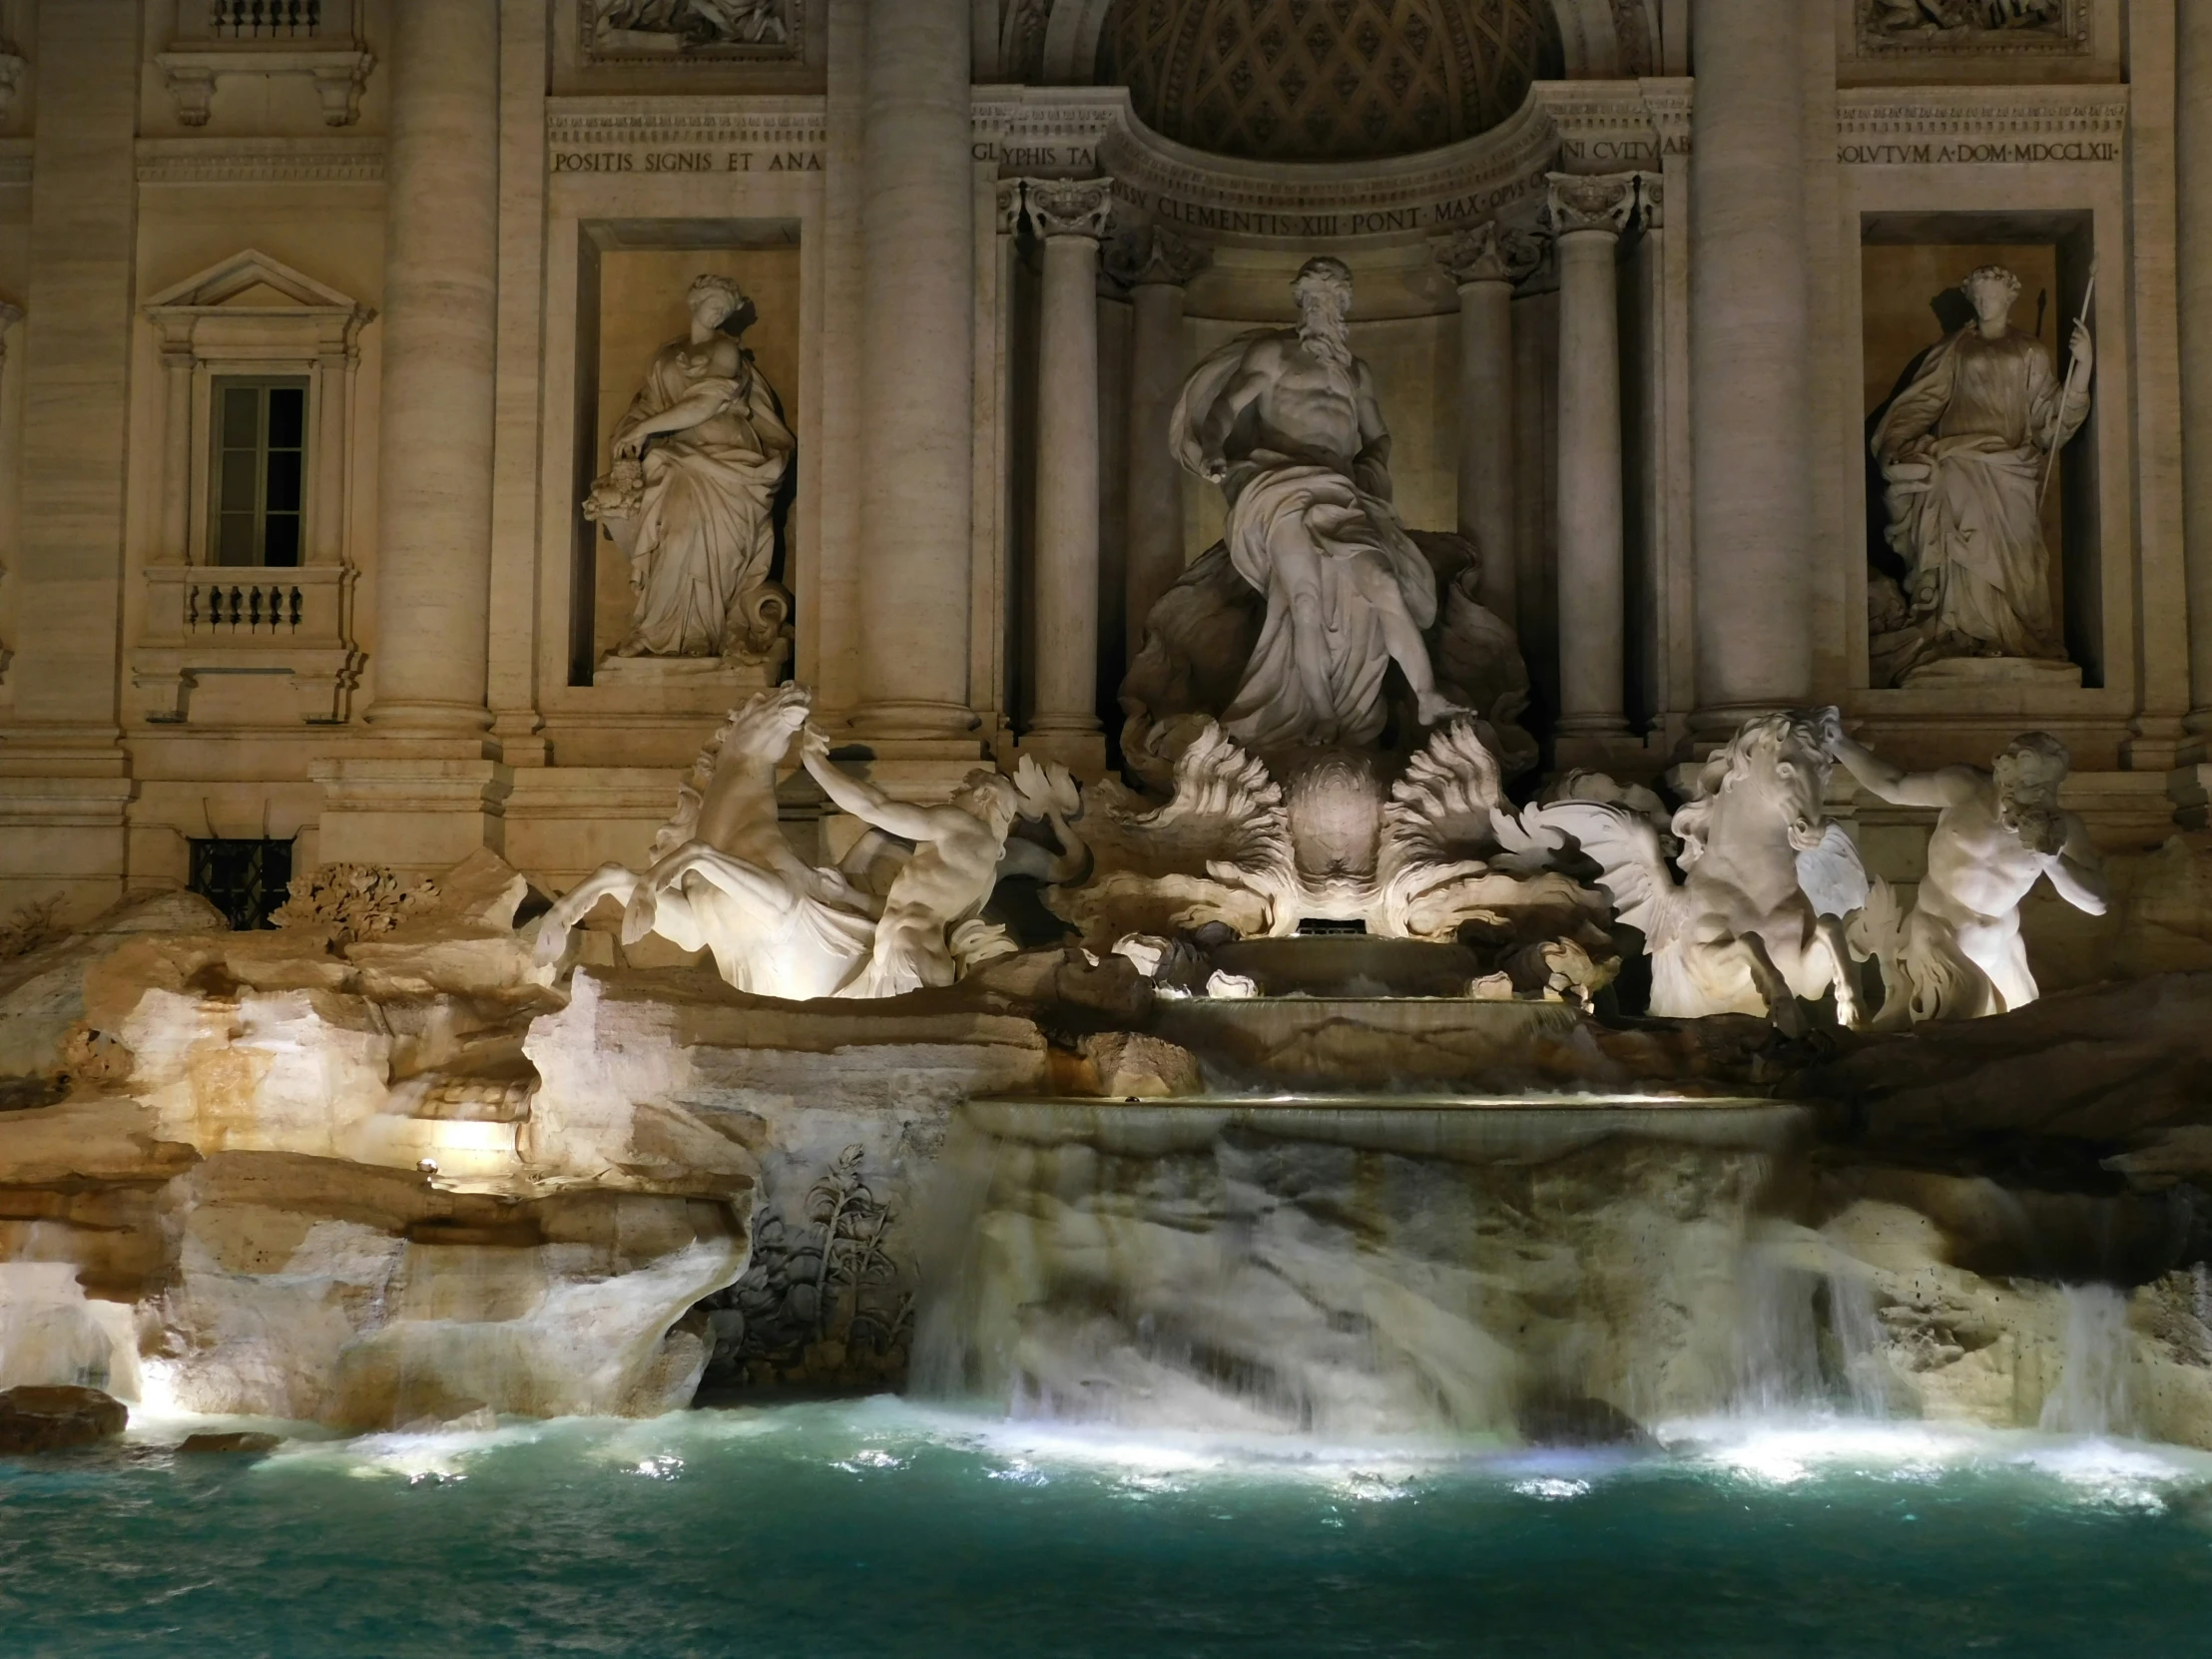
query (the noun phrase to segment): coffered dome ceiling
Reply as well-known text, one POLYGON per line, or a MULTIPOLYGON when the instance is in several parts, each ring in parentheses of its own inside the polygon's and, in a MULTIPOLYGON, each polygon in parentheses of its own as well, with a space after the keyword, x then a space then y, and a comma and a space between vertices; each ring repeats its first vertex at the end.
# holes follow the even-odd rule
POLYGON ((1097 81, 1127 86, 1138 118, 1167 137, 1208 152, 1260 160, 1313 162, 1365 160, 1424 151, 1475 135, 1502 121, 1519 107, 1533 78, 1556 73, 1559 52, 1548 0, 1115 0, 1099 48, 1097 81))

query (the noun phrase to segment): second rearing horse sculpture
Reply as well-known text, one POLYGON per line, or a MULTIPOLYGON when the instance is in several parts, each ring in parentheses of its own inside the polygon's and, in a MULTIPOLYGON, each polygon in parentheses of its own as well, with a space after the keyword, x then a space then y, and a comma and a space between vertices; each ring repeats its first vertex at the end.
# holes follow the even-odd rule
POLYGON ((1643 930, 1652 963, 1651 1013, 1681 1018, 1733 1011, 1769 1015, 1788 1031, 1803 1028, 1797 997, 1816 1001, 1832 989, 1840 1023, 1861 1024, 1860 994, 1841 918, 1865 902, 1869 880, 1848 834, 1824 817, 1823 796, 1831 762, 1822 736, 1835 711, 1798 711, 1755 717, 1696 771, 1673 823, 1684 879, 1676 881, 1652 821, 1621 806, 1570 800, 1527 810, 1522 822, 1546 840, 1569 835, 1598 866, 1619 920, 1643 930))

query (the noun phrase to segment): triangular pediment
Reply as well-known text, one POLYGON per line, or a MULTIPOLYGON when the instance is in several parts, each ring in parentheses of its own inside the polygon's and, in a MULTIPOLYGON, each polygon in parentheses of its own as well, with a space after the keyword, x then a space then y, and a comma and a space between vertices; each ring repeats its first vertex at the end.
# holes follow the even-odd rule
POLYGON ((163 290, 148 301, 147 309, 228 307, 332 309, 348 311, 359 309, 359 301, 258 251, 248 249, 163 290))

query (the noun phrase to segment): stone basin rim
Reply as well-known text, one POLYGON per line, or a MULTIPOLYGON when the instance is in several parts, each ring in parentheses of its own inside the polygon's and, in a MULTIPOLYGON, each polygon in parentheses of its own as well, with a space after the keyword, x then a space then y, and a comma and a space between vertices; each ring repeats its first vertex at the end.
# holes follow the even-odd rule
POLYGON ((1502 1110, 1574 1113, 1590 1111, 1695 1111, 1804 1110, 1801 1103, 1752 1094, 1693 1095, 1629 1091, 1577 1094, 1531 1091, 1485 1094, 1431 1091, 1362 1091, 1329 1093, 1294 1090, 1166 1096, 1054 1096, 1037 1094, 973 1096, 965 1104, 977 1107, 1033 1109, 1086 1108, 1211 1111, 1300 1111, 1331 1110, 1483 1111, 1502 1110))

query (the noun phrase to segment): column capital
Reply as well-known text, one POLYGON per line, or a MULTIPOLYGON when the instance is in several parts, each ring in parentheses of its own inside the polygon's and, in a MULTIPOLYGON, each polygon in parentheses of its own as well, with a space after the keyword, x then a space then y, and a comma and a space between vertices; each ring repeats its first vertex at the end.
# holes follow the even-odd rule
POLYGON ((1108 275, 1125 286, 1189 284, 1211 262, 1212 250, 1154 225, 1135 230, 1111 243, 1103 258, 1108 275))
POLYGON ((1436 260, 1458 285, 1489 281, 1515 284, 1529 276, 1542 262, 1542 244, 1536 233, 1522 227, 1502 225, 1493 221, 1432 240, 1431 247, 1436 260))
POLYGON ((1077 236, 1097 243, 1106 236, 1114 213, 1112 181, 1105 179, 1071 180, 1053 179, 1028 179, 1021 181, 1023 220, 1035 234, 1047 239, 1077 236))
POLYGON ((1562 237, 1583 232, 1601 232, 1617 237, 1626 230, 1637 210, 1643 174, 1632 172, 1609 175, 1548 174, 1548 211, 1554 233, 1562 237))

